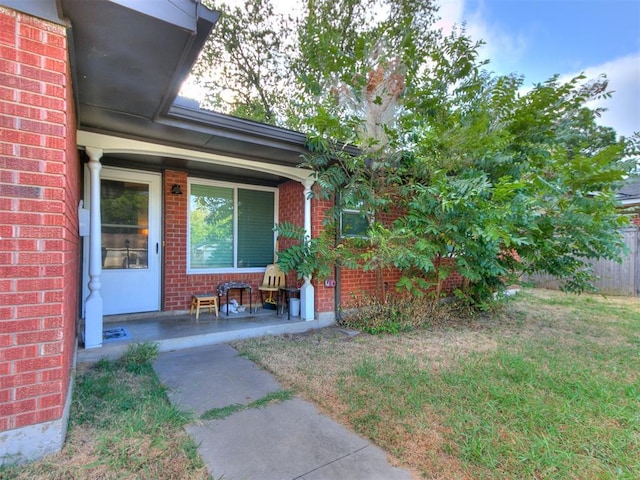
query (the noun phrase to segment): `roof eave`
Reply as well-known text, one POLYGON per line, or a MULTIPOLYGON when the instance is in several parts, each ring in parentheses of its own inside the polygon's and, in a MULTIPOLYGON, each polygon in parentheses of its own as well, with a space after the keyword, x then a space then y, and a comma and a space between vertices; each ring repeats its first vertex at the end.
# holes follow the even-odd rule
POLYGON ((283 144, 287 144, 304 149, 306 142, 306 135, 299 132, 263 123, 206 110, 197 107, 193 107, 183 102, 181 98, 177 98, 170 107, 166 115, 167 119, 168 118, 206 127, 210 127, 243 134, 270 140, 283 144))

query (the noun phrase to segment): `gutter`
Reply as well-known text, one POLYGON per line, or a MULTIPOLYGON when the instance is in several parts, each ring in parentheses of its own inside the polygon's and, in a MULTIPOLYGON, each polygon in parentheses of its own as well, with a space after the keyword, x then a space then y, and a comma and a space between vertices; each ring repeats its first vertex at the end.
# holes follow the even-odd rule
POLYGON ((244 137, 248 135, 265 138, 274 141, 291 144, 302 152, 306 152, 306 135, 302 133, 267 124, 207 110, 201 109, 197 103, 181 97, 177 97, 166 113, 167 117, 177 120, 199 123, 205 129, 217 128, 236 132, 244 137))

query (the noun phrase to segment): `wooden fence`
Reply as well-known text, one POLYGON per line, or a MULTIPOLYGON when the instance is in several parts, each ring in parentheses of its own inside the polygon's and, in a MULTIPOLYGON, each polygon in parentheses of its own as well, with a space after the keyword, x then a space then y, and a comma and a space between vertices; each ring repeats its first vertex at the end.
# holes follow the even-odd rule
MULTIPOLYGON (((621 263, 605 260, 593 261, 594 271, 599 278, 594 284, 600 293, 609 295, 632 296, 640 296, 640 284, 638 277, 640 270, 638 263, 639 259, 638 250, 639 236, 639 231, 637 227, 625 229, 620 233, 622 233, 629 252, 621 263)), ((525 279, 531 282, 538 286, 555 289, 558 289, 558 282, 555 277, 548 275, 543 275, 536 274, 525 279)))

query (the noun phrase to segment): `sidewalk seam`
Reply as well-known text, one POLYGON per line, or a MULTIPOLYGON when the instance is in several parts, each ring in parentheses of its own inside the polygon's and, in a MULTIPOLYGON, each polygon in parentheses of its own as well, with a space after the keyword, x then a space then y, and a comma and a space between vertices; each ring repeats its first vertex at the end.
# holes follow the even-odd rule
POLYGON ((365 445, 365 446, 344 455, 331 461, 317 467, 309 471, 308 471, 303 474, 293 478, 292 480, 297 480, 301 479, 309 474, 321 469, 327 466, 342 460, 352 455, 360 452, 365 449, 369 447, 369 445, 365 445))

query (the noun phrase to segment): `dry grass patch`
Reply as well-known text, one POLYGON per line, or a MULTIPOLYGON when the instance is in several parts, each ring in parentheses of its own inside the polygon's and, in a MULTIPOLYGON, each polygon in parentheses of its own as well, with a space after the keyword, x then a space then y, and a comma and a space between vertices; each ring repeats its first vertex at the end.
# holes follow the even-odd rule
POLYGON ((494 312, 473 317, 438 319, 428 328, 392 335, 373 336, 364 333, 353 337, 336 327, 305 334, 260 339, 237 343, 237 348, 275 374, 280 382, 317 404, 325 412, 382 446, 398 464, 413 471, 416 478, 640 478, 640 419, 637 415, 637 403, 640 396, 640 301, 584 295, 578 297, 540 289, 526 292, 494 312))
POLYGON ((564 294, 551 290, 538 289, 526 291, 517 302, 512 303, 501 313, 499 326, 501 333, 506 337, 525 339, 542 338, 557 339, 574 344, 584 340, 603 345, 625 345, 634 334, 640 302, 638 298, 620 297, 607 297, 599 295, 587 295, 577 296, 564 294))
POLYGON ((194 468, 192 459, 184 454, 184 443, 192 440, 183 432, 176 432, 175 439, 160 446, 154 444, 153 438, 120 439, 115 443, 110 441, 101 446, 101 432, 92 429, 79 427, 72 430, 61 452, 23 467, 17 467, 0 471, 0 478, 20 480, 80 480, 93 479, 97 480, 146 479, 206 480, 210 477, 203 463, 194 468), (111 456, 119 457, 115 462, 105 458, 111 456), (108 453, 104 452, 105 447, 112 450, 108 453))

